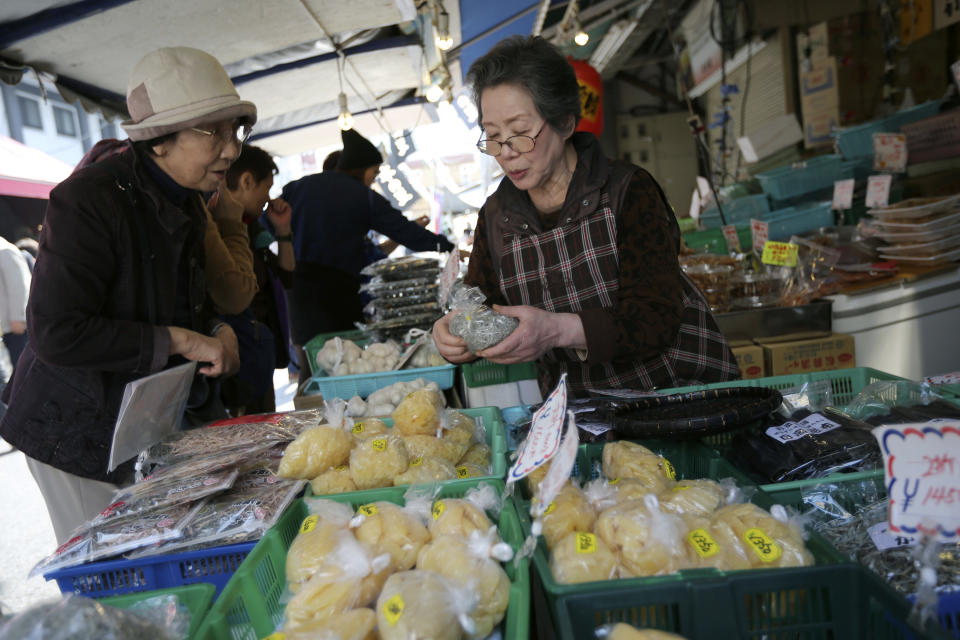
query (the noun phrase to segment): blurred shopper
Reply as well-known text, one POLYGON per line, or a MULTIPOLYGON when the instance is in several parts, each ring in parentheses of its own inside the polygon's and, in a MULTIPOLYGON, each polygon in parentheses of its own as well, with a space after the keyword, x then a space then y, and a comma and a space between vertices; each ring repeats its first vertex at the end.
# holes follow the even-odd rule
POLYGON ((27 342, 27 327, 26 316, 27 302, 31 280, 31 270, 21 250, 0 236, 0 331, 2 331, 3 342, 9 354, 11 364, 15 366, 27 342))

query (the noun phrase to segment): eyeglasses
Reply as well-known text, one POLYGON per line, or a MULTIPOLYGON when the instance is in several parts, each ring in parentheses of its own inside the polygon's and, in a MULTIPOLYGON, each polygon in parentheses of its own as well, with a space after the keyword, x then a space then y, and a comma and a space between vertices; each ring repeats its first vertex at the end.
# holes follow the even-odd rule
POLYGON ((228 127, 223 126, 215 130, 204 129, 196 127, 190 127, 191 130, 207 136, 211 139, 215 146, 224 146, 229 142, 235 142, 238 146, 242 146, 252 132, 252 127, 248 124, 236 121, 228 127))
POLYGON ((477 142, 477 148, 483 153, 495 157, 500 154, 504 145, 508 146, 512 150, 517 153, 529 153, 535 148, 536 140, 543 131, 546 125, 545 121, 537 133, 533 137, 525 135, 515 135, 502 142, 490 139, 482 138, 477 142))

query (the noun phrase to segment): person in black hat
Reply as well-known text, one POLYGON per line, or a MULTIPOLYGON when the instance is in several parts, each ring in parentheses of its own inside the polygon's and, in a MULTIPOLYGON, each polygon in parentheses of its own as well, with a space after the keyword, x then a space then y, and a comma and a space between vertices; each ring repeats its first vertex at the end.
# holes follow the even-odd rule
MULTIPOLYGON (((292 291, 289 299, 292 339, 295 345, 302 346, 317 334, 352 329, 363 317, 359 291, 361 270, 365 264, 364 238, 371 229, 411 249, 418 251, 452 251, 456 247, 445 237, 428 231, 390 205, 384 197, 370 189, 384 160, 378 148, 353 129, 341 132, 343 147, 336 170, 313 174, 287 184, 282 191, 282 198, 292 206, 292 232, 296 266, 292 291)), ((309 371, 305 362, 301 362, 301 371, 309 371)))

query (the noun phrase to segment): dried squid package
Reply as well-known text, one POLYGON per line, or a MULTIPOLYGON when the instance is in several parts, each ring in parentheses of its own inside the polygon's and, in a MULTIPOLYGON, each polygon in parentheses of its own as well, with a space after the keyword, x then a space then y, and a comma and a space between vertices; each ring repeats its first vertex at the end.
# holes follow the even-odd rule
POLYGON ((380 501, 359 506, 352 525, 357 540, 375 550, 377 554, 385 553, 389 555, 396 570, 408 570, 416 564, 417 555, 430 538, 428 531, 417 514, 390 502, 380 501))
POLYGON ((552 548, 569 534, 575 531, 592 531, 596 516, 596 512, 584 493, 580 488, 569 482, 561 488, 554 499, 547 507, 542 517, 542 533, 548 548, 552 548))
POLYGON ((414 570, 394 574, 388 578, 377 601, 376 610, 379 634, 382 640, 408 640, 412 638, 429 638, 433 640, 458 640, 474 632, 474 623, 470 615, 476 607, 477 597, 473 589, 466 589, 449 579, 435 572, 422 570, 414 570))
POLYGON ((400 403, 391 415, 394 420, 394 427, 398 433, 404 435, 425 435, 436 436, 441 426, 441 417, 444 406, 444 399, 442 393, 424 388, 408 394, 400 403))
POLYGON ((596 532, 605 543, 619 555, 622 577, 632 577, 670 574, 694 564, 685 540, 686 525, 679 516, 662 511, 655 496, 651 494, 640 500, 621 503, 601 513, 596 524, 596 532))
POLYGON ((477 287, 460 287, 453 291, 451 307, 456 314, 450 321, 449 330, 451 334, 465 339, 469 352, 476 353, 500 343, 516 329, 519 323, 516 319, 496 312, 485 305, 485 297, 477 287))
POLYGON ((770 513, 751 503, 745 503, 726 506, 717 511, 712 518, 712 526, 728 526, 734 533, 737 538, 746 544, 752 568, 759 568, 808 566, 814 564, 814 558, 804 545, 802 532, 796 524, 790 521, 785 509, 779 505, 774 505, 770 513))
POLYGON ((630 478, 639 480, 654 492, 659 493, 673 485, 675 474, 672 465, 664 458, 654 453, 642 445, 627 441, 616 441, 604 445, 602 455, 603 475, 611 480, 630 478))
POLYGON ((394 477, 405 472, 409 465, 409 454, 403 439, 392 433, 359 442, 349 454, 349 467, 351 477, 358 489, 362 490, 392 486, 394 477))
POLYGON ((619 564, 617 555, 602 538, 589 531, 575 531, 569 533, 553 546, 550 553, 550 565, 553 576, 560 583, 569 584, 613 579, 617 577, 619 564))
POLYGON ((437 537, 419 552, 416 569, 432 571, 445 576, 463 587, 473 589, 477 597, 477 606, 471 615, 475 626, 474 637, 486 638, 504 617, 509 600, 510 580, 500 564, 513 558, 513 551, 510 546, 498 541, 495 526, 486 532, 473 531, 468 539, 448 535, 437 537))

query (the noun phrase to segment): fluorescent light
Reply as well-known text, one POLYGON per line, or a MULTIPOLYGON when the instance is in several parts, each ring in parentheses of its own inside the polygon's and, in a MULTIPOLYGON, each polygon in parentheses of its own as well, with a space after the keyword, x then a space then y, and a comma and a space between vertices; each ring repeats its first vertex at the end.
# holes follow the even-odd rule
POLYGON ((624 43, 635 30, 638 24, 637 19, 628 19, 618 21, 611 26, 591 56, 589 62, 598 72, 602 73, 606 67, 619 50, 624 43))

